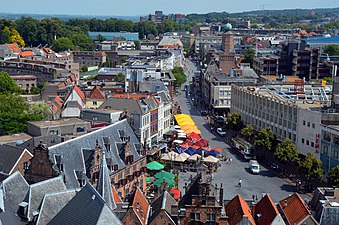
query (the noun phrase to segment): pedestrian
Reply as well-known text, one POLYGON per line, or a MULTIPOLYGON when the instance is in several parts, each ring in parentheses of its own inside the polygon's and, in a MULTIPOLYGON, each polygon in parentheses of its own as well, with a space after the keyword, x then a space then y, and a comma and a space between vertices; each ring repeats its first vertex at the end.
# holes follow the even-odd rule
POLYGON ((242 184, 242 179, 240 178, 238 182, 238 187, 240 188, 242 184))

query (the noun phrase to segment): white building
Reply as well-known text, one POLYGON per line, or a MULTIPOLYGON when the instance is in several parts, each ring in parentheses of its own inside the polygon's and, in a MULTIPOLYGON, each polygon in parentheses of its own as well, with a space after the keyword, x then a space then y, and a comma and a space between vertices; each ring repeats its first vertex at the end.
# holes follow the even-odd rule
POLYGON ((310 152, 316 153, 319 147, 318 140, 320 132, 320 125, 324 119, 323 107, 329 104, 331 90, 330 87, 322 87, 309 85, 305 85, 300 93, 297 93, 295 85, 281 84, 279 85, 269 85, 257 87, 248 87, 232 86, 231 112, 236 112, 240 113, 242 119, 245 123, 249 123, 253 125, 255 129, 260 130, 269 126, 276 135, 279 140, 287 138, 291 139, 297 146, 298 151, 303 154, 310 152))

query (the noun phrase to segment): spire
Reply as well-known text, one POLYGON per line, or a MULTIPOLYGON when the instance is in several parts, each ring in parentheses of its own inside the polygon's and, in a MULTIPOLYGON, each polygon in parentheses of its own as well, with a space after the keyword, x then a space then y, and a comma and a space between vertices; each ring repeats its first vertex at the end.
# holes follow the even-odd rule
POLYGON ((111 210, 114 210, 116 208, 116 204, 115 204, 112 192, 112 188, 110 180, 110 173, 108 169, 105 155, 105 151, 103 149, 102 158, 102 162, 100 166, 100 168, 98 180, 96 189, 105 201, 108 206, 111 210))

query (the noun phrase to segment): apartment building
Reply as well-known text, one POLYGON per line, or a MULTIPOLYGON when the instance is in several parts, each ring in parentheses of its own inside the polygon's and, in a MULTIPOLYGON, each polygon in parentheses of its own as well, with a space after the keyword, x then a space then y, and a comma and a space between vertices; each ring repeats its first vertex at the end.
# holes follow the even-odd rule
POLYGON ((296 145, 299 152, 305 155, 310 151, 314 153, 318 152, 319 144, 320 124, 325 120, 327 115, 325 110, 329 105, 331 97, 331 89, 329 86, 323 87, 319 86, 305 85, 299 86, 295 84, 279 84, 275 85, 268 85, 253 87, 232 86, 231 112, 236 112, 240 113, 242 119, 245 123, 249 123, 253 125, 255 129, 260 130, 263 128, 270 127, 280 141, 286 138, 291 139, 296 145))
POLYGON ((106 54, 105 52, 89 51, 76 51, 71 54, 73 54, 73 58, 75 63, 79 63, 80 66, 86 66, 90 67, 95 66, 102 66, 102 64, 106 62, 106 54))

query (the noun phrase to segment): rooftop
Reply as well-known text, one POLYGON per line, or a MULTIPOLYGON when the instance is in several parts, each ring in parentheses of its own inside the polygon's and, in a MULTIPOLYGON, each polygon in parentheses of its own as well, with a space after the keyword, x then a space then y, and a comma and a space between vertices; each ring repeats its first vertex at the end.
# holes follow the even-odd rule
POLYGON ((309 84, 305 84, 303 90, 299 91, 296 90, 295 85, 291 84, 281 84, 279 85, 267 85, 252 87, 242 87, 238 86, 237 88, 245 90, 248 92, 265 97, 276 99, 276 100, 288 103, 292 103, 302 108, 318 108, 329 103, 331 96, 332 90, 332 86, 327 86, 323 87, 318 85, 309 84))
POLYGON ((19 133, 17 134, 16 134, 0 136, 0 144, 6 143, 19 141, 31 139, 29 138, 33 137, 25 133, 19 133))
POLYGON ((32 121, 28 122, 30 123, 41 128, 45 127, 56 126, 61 126, 70 125, 78 123, 89 123, 85 121, 78 118, 69 118, 67 119, 63 119, 48 121, 32 121))

